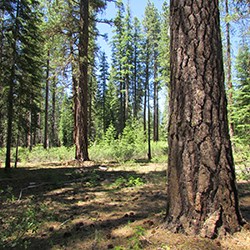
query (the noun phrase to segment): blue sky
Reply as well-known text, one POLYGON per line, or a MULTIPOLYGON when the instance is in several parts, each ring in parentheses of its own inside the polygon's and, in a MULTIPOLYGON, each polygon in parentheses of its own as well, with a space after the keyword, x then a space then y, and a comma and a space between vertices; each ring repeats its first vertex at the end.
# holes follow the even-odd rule
MULTIPOLYGON (((108 37, 108 41, 105 41, 103 38, 99 37, 98 40, 99 46, 101 47, 101 51, 104 51, 108 57, 108 62, 110 66, 111 64, 111 51, 110 42, 112 39, 113 34, 112 31, 114 28, 107 24, 98 24, 97 26, 101 34, 107 33, 108 37)), ((139 20, 142 20, 144 15, 145 8, 147 4, 148 0, 123 0, 124 6, 126 7, 128 1, 131 10, 132 20, 135 17, 139 18, 139 20)), ((106 9, 100 17, 102 18, 109 19, 114 18, 116 14, 117 10, 115 7, 115 3, 108 3, 108 5, 106 9)), ((164 90, 163 89, 160 93, 159 97, 159 104, 161 112, 163 111, 166 99, 164 90)), ((156 7, 159 11, 161 11, 164 0, 150 0, 156 7)))
MULTIPOLYGON (((107 24, 98 24, 97 26, 101 34, 107 33, 108 37, 108 42, 107 42, 99 36, 98 42, 100 46, 102 51, 106 51, 105 52, 109 58, 109 62, 110 64, 110 59, 111 49, 109 44, 112 38, 113 33, 112 32, 113 27, 107 24)), ((128 2, 131 10, 132 18, 135 17, 139 18, 141 20, 143 19, 145 8, 147 4, 148 0, 123 0, 123 2, 125 6, 126 6, 128 2)), ((108 3, 108 5, 106 9, 100 17, 101 18, 110 19, 115 17, 117 10, 115 7, 115 3, 111 2, 112 3, 108 3)), ((151 0, 152 3, 161 11, 164 0, 151 0)))

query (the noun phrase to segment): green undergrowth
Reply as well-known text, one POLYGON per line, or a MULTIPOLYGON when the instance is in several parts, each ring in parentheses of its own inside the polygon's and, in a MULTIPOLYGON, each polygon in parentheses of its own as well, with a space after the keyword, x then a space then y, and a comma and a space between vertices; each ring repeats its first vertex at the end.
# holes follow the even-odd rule
POLYGON ((238 180, 250 180, 250 145, 242 142, 243 141, 238 138, 236 138, 233 140, 234 150, 234 158, 236 174, 238 180))

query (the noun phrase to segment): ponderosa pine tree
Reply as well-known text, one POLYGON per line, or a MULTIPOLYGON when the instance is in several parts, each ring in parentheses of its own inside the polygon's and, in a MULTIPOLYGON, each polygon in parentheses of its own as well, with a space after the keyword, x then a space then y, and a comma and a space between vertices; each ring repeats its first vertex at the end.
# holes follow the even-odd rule
POLYGON ((168 176, 167 226, 175 232, 184 232, 188 234, 199 234, 204 237, 213 238, 238 231, 243 223, 242 217, 240 213, 232 151, 229 135, 224 82, 218 0, 206 1, 186 1, 170 0, 171 61, 170 102, 169 145, 168 176))
POLYGON ((88 149, 88 57, 89 35, 89 0, 80 0, 80 11, 79 34, 78 53, 79 59, 78 63, 79 71, 79 79, 78 84, 76 90, 76 101, 77 103, 75 112, 76 112, 75 138, 76 152, 76 160, 82 161, 89 160, 88 149))

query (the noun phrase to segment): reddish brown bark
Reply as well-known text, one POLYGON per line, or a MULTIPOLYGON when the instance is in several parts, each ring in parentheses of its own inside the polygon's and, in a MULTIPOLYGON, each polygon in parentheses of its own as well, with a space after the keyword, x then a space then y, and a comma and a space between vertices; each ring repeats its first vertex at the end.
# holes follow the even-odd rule
POLYGON ((219 18, 218 0, 204 1, 184 1, 172 0, 170 5, 171 23, 171 68, 170 101, 169 146, 168 193, 167 219, 168 227, 176 232, 180 231, 189 234, 199 234, 205 237, 214 238, 228 232, 232 233, 240 229, 242 218, 240 213, 235 178, 235 173, 231 146, 228 129, 228 123, 226 107, 226 97, 225 93, 219 18))
POLYGON ((88 102, 88 55, 89 33, 89 0, 80 0, 80 29, 78 51, 79 49, 79 75, 80 73, 78 85, 76 89, 76 93, 75 122, 76 122, 75 129, 75 137, 76 155, 76 159, 82 161, 89 160, 88 151, 88 106, 87 108, 88 102))

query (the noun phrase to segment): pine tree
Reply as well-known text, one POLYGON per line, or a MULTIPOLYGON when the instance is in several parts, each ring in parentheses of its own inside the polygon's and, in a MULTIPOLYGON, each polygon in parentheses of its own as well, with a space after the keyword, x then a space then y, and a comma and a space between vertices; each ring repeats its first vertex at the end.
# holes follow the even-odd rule
POLYGON ((8 78, 8 95, 7 100, 8 104, 7 111, 7 128, 6 151, 6 169, 10 168, 10 156, 13 137, 13 122, 17 123, 18 134, 20 128, 27 132, 31 128, 32 122, 29 125, 29 117, 34 116, 38 111, 38 100, 40 93, 41 65, 41 33, 40 31, 41 15, 39 11, 39 3, 36 1, 30 1, 18 0, 12 2, 6 10, 6 13, 4 17, 9 26, 8 29, 12 31, 6 34, 6 48, 10 48, 10 64, 8 65, 6 70, 8 78), (18 115, 15 114, 16 110, 18 110, 18 115))
POLYGON ((222 51, 220 32, 219 8, 217 0, 205 1, 191 1, 181 2, 177 0, 171 0, 170 4, 171 42, 171 71, 170 94, 170 120, 168 134, 169 145, 168 176, 167 221, 169 228, 176 232, 184 232, 188 234, 199 234, 204 237, 213 238, 238 231, 243 222, 239 207, 233 159, 228 126, 225 89, 224 82, 222 51))
POLYGON ((154 105, 153 106, 154 113, 153 126, 153 137, 154 141, 158 141, 159 139, 159 105, 158 101, 159 97, 159 75, 158 77, 159 71, 159 56, 160 24, 160 17, 158 11, 152 2, 148 1, 145 11, 144 25, 145 31, 147 37, 148 47, 150 55, 150 60, 151 60, 153 64, 153 68, 152 72, 153 76, 153 90, 154 94, 153 97, 153 101, 154 105))
POLYGON ((143 68, 143 54, 142 56, 143 48, 143 37, 141 24, 138 18, 134 18, 133 26, 132 41, 133 41, 132 45, 133 49, 132 62, 132 66, 133 72, 131 82, 132 80, 131 92, 131 96, 133 113, 133 117, 137 119, 138 118, 138 114, 141 110, 142 109, 143 89, 143 77, 144 73, 143 68))
POLYGON ((244 44, 238 49, 238 54, 236 59, 237 83, 235 93, 235 100, 233 118, 235 125, 236 135, 245 143, 249 143, 250 137, 249 138, 250 132, 250 50, 248 44, 244 44))
POLYGON ((107 57, 105 53, 106 52, 101 52, 100 59, 100 67, 99 65, 100 71, 97 93, 96 99, 97 99, 96 103, 97 105, 96 109, 97 109, 96 115, 101 124, 99 126, 100 129, 97 130, 104 132, 102 133, 105 134, 107 129, 109 125, 109 121, 107 103, 107 96, 106 98, 107 92, 107 86, 109 74, 108 69, 109 71, 109 66, 107 61, 107 57))
POLYGON ((132 59, 133 53, 132 40, 132 36, 131 15, 131 11, 129 6, 127 3, 126 10, 126 14, 124 20, 122 36, 121 43, 121 50, 122 54, 121 61, 122 68, 121 71, 121 75, 123 83, 124 99, 123 107, 124 109, 123 113, 124 117, 123 116, 124 125, 125 127, 126 121, 127 122, 130 115, 129 113, 130 107, 130 101, 131 95, 130 95, 132 76, 133 65, 132 63, 133 57, 132 59))
POLYGON ((159 79, 161 83, 161 85, 168 87, 169 87, 170 77, 170 34, 169 13, 169 5, 167 1, 164 1, 162 8, 161 23, 160 39, 159 44, 159 64, 160 70, 159 68, 160 74, 159 79))
POLYGON ((112 39, 112 55, 111 72, 111 76, 110 80, 113 81, 111 85, 116 85, 119 90, 119 97, 120 107, 117 128, 118 133, 121 134, 125 126, 125 106, 124 108, 125 98, 124 81, 122 73, 123 67, 122 62, 123 52, 122 43, 122 39, 124 27, 124 6, 121 0, 116 1, 117 13, 114 19, 114 35, 112 39))

